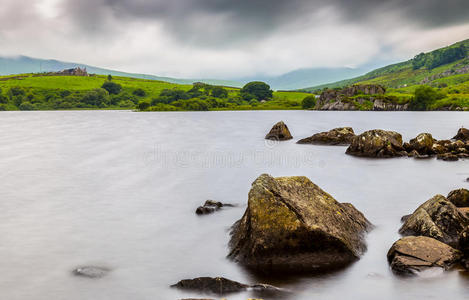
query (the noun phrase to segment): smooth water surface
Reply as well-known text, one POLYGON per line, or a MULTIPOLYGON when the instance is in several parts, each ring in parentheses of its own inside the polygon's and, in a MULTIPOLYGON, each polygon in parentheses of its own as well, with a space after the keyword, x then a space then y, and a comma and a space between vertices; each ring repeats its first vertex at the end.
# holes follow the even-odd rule
MULTIPOLYGON (((437 193, 445 195, 452 189, 469 186, 465 180, 469 175, 469 161, 450 162, 404 158, 377 160, 352 157, 344 154, 346 147, 295 145, 297 139, 340 126, 352 126, 357 133, 376 128, 399 131, 406 141, 421 132, 431 132, 436 139, 450 139, 462 125, 469 126, 469 114, 457 112, 321 112, 297 111, 196 112, 142 113, 123 111, 0 112, 0 271, 0 291, 2 299, 114 299, 173 299, 210 296, 177 291, 168 286, 182 279, 203 276, 221 276, 247 283, 264 281, 295 291, 291 299, 466 299, 469 294, 469 276, 457 270, 426 277, 400 279, 390 272, 386 259, 387 250, 398 237, 400 218, 437 193), (243 215, 251 182, 263 172, 276 176, 305 175, 341 202, 352 202, 377 228, 367 236, 368 250, 362 259, 344 270, 321 276, 304 276, 279 279, 256 277, 226 258, 229 227, 243 215), (294 136, 294 140, 278 143, 265 142, 264 137, 273 124, 284 119, 294 136), (76 266, 97 265, 112 269, 107 277, 96 279, 75 277, 71 272, 76 266), (211 215, 199 217, 193 211, 207 199, 238 204, 236 208, 228 208, 211 215)), ((229 295, 228 299, 247 299, 251 293, 229 295)))

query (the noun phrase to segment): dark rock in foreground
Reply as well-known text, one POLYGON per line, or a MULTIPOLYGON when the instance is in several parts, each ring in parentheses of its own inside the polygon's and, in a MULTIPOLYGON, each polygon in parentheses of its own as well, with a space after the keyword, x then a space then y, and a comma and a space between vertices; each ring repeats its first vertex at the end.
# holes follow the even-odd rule
POLYGON ((106 275, 110 270, 106 268, 102 267, 88 266, 83 266, 85 267, 80 267, 73 270, 73 274, 79 276, 81 276, 91 278, 100 278, 106 275))
POLYGON ((409 236, 400 239, 393 244, 388 253, 387 257, 393 271, 398 274, 403 275, 413 275, 428 268, 437 267, 447 270, 461 258, 461 252, 435 239, 423 236, 409 236))
POLYGON ((353 138, 350 146, 347 148, 346 153, 351 155, 365 157, 388 158, 402 156, 408 154, 404 151, 401 134, 393 131, 388 131, 377 129, 373 130, 367 131, 353 138))
POLYGON ((220 295, 222 295, 250 290, 263 294, 287 293, 289 291, 267 284, 260 283, 252 285, 245 284, 231 280, 221 277, 198 277, 198 278, 182 280, 175 284, 171 286, 180 289, 187 290, 210 293, 220 295))
POLYGON ((293 138, 286 124, 282 121, 280 121, 274 125, 270 131, 266 136, 265 139, 281 141, 288 140, 293 138))
POLYGON ((331 130, 327 132, 323 132, 315 134, 308 138, 302 139, 297 142, 299 144, 307 144, 330 145, 350 145, 352 138, 356 135, 351 127, 344 127, 342 128, 336 128, 331 130))
POLYGON ((363 235, 371 226, 370 222, 352 204, 341 204, 305 177, 284 177, 274 178, 264 173, 255 180, 249 193, 248 206, 242 218, 234 224, 231 232, 232 236, 229 244, 231 251, 228 256, 238 262, 252 269, 263 272, 276 271, 301 272, 317 270, 325 270, 342 267, 359 258, 366 249, 363 235))
POLYGON ((437 195, 424 203, 416 209, 412 215, 406 219, 399 232, 403 235, 428 236, 454 247, 458 247, 460 234, 469 224, 469 220, 454 204, 450 202, 442 195, 437 195))
POLYGON ((459 129, 456 135, 456 136, 453 137, 453 139, 463 141, 469 141, 469 130, 463 127, 459 129))
POLYGON ((214 212, 218 210, 223 207, 231 207, 235 206, 231 204, 226 204, 218 201, 208 200, 207 199, 203 206, 199 206, 196 210, 196 214, 202 215, 205 214, 209 214, 214 212))
POLYGON ((447 199, 457 207, 469 207, 469 190, 465 189, 458 189, 452 191, 448 194, 447 199))

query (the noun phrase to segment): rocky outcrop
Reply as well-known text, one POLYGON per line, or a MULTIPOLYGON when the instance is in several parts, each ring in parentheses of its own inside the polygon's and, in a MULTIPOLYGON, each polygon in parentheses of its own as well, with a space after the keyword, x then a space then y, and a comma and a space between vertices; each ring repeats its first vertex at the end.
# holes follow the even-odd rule
POLYGON ((352 138, 356 135, 351 127, 343 127, 341 128, 336 128, 331 130, 327 132, 323 132, 315 134, 310 137, 302 139, 297 142, 299 144, 306 144, 329 145, 350 145, 352 138))
POLYGON ((460 233, 469 225, 469 220, 454 204, 450 202, 442 195, 437 195, 424 203, 416 209, 410 217, 406 219, 399 231, 400 234, 405 235, 426 236, 431 237, 444 243, 456 248, 458 247, 460 233))
POLYGON ((449 193, 446 199, 457 207, 469 207, 469 190, 463 188, 461 189, 454 190, 449 193))
POLYGON ((342 267, 359 258, 366 249, 363 234, 372 227, 368 220, 355 208, 350 204, 341 204, 305 177, 284 177, 274 178, 264 173, 254 181, 248 197, 248 206, 242 218, 233 225, 229 246, 230 250, 228 257, 252 269, 263 272, 280 271, 299 272, 342 267))
POLYGON ((250 290, 263 294, 279 294, 288 293, 288 291, 268 284, 258 283, 259 284, 250 285, 231 280, 221 277, 199 277, 192 279, 184 279, 173 285, 170 287, 191 291, 195 291, 215 294, 222 295, 250 290))
POLYGON ((458 140, 466 142, 467 141, 469 141, 469 130, 463 127, 459 129, 456 135, 456 136, 453 137, 454 140, 458 140))
POLYGON ((84 267, 79 267, 75 269, 74 269, 72 273, 77 276, 87 277, 88 278, 100 278, 105 276, 110 270, 110 269, 102 267, 90 266, 82 266, 84 267))
POLYGON ((206 200, 206 201, 203 206, 199 206, 196 210, 196 214, 200 215, 213 213, 223 207, 232 207, 235 205, 229 204, 228 204, 217 201, 210 200, 206 200))
POLYGON ((372 98, 369 100, 373 102, 373 111, 404 111, 408 110, 408 108, 409 104, 399 104, 390 102, 380 98, 372 98))
POLYGON ((367 131, 353 138, 350 146, 347 148, 346 153, 352 155, 364 157, 370 157, 385 158, 402 156, 407 154, 404 150, 402 141, 402 137, 399 133, 392 131, 386 131, 384 130, 376 129, 374 130, 367 131))
POLYGON ((266 136, 265 139, 281 141, 288 140, 293 138, 286 124, 282 121, 280 121, 274 125, 270 131, 266 136))
POLYGON ((439 241, 429 237, 421 236, 409 236, 400 239, 394 243, 388 252, 387 257, 393 271, 398 274, 403 275, 413 275, 428 268, 437 267, 447 270, 457 262, 462 257, 461 252, 439 241))

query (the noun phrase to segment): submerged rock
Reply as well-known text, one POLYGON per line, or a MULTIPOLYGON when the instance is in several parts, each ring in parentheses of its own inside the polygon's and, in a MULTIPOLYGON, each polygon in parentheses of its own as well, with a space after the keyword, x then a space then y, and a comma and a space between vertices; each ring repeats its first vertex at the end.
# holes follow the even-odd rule
POLYGON ((341 128, 336 128, 331 130, 327 132, 323 132, 315 134, 308 138, 302 139, 297 142, 299 144, 308 144, 331 145, 346 145, 350 144, 352 139, 356 135, 351 127, 343 127, 341 128))
POLYGON ((92 266, 83 266, 85 267, 80 267, 73 270, 73 274, 79 276, 81 276, 91 278, 100 278, 106 275, 110 271, 108 268, 92 266))
POLYGON ((454 247, 458 247, 460 233, 469 225, 469 220, 455 205, 450 202, 442 195, 437 195, 424 203, 416 209, 412 215, 406 219, 399 231, 402 235, 428 236, 454 247))
POLYGON ((282 121, 280 121, 274 125, 270 131, 266 136, 265 139, 276 140, 281 141, 288 140, 293 138, 286 124, 282 121))
POLYGON ((402 156, 408 154, 404 151, 401 134, 393 131, 388 131, 377 129, 373 130, 367 131, 353 138, 350 146, 347 148, 346 153, 352 155, 366 157, 370 157, 385 158, 402 156))
POLYGON ((465 141, 469 141, 469 129, 463 128, 465 127, 461 127, 458 131, 456 135, 456 136, 453 137, 453 139, 458 140, 465 141))
POLYGON ((207 199, 203 206, 199 206, 196 210, 196 214, 202 215, 203 214, 209 214, 214 212, 218 210, 223 207, 232 207, 235 205, 223 203, 218 201, 208 200, 207 199))
POLYGON ((394 243, 388 252, 387 257, 393 271, 398 274, 403 275, 413 275, 428 268, 437 267, 447 270, 461 258, 461 252, 439 241, 429 237, 421 236, 409 236, 400 239, 394 243))
POLYGON ((208 292, 216 294, 225 294, 244 291, 250 286, 231 280, 221 277, 214 277, 216 278, 208 277, 198 277, 198 278, 182 280, 175 284, 170 286, 176 288, 188 290, 193 290, 203 292, 208 292))
POLYGON ((371 226, 370 222, 352 204, 341 204, 305 177, 284 177, 274 178, 264 173, 254 181, 248 197, 248 206, 242 218, 233 225, 231 236, 229 257, 249 268, 262 272, 279 271, 299 272, 342 267, 359 258, 366 249, 363 235, 371 226))
POLYGON ((448 194, 447 199, 456 206, 459 207, 469 207, 469 190, 465 189, 461 189, 453 190, 448 194))
POLYGON ((427 133, 421 133, 415 138, 410 140, 409 144, 410 148, 411 149, 417 151, 420 155, 429 154, 433 154, 433 152, 432 148, 435 140, 433 138, 431 134, 427 133))
POLYGON ((170 286, 172 287, 187 290, 210 293, 219 295, 223 295, 232 293, 241 292, 248 290, 252 290, 258 293, 263 294, 269 294, 286 293, 289 291, 267 284, 260 283, 252 285, 245 284, 235 281, 221 277, 198 277, 198 278, 182 280, 175 284, 170 286))

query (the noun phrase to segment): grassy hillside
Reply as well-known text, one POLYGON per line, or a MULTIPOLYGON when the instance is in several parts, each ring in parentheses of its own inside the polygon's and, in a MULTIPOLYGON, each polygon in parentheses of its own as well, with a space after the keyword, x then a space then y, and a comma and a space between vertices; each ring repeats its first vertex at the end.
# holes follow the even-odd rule
POLYGON ((428 53, 422 53, 407 61, 391 65, 374 70, 362 76, 303 89, 305 91, 311 91, 320 90, 326 88, 338 88, 354 84, 379 84, 389 88, 400 88, 412 85, 416 85, 426 83, 431 83, 435 80, 431 80, 425 83, 425 79, 447 72, 450 72, 465 66, 469 65, 469 39, 468 39, 443 48, 432 51, 428 53))
POLYGON ((221 88, 226 95, 215 95, 212 91, 215 86, 207 85, 201 85, 200 90, 195 91, 195 85, 189 84, 178 84, 162 81, 123 77, 112 77, 112 85, 121 87, 117 93, 110 92, 102 88, 104 83, 108 82, 107 76, 100 75, 87 77, 83 76, 47 76, 43 74, 23 74, 10 76, 0 76, 0 110, 43 110, 66 109, 134 109, 140 104, 153 107, 152 110, 235 110, 258 109, 300 109, 303 98, 312 94, 301 92, 274 92, 272 98, 268 101, 247 100, 240 97, 240 88, 226 87, 221 88), (185 96, 177 103, 170 103, 160 96, 163 91, 181 91, 182 94, 191 92, 190 96, 185 96))

